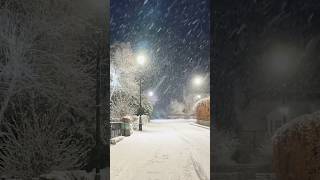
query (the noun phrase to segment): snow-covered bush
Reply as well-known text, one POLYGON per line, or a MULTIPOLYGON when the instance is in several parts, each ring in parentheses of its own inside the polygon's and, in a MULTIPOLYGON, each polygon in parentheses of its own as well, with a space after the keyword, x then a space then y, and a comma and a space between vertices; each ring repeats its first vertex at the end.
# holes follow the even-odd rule
POLYGON ((1 151, 0 154, 0 173, 11 176, 22 178, 27 178, 36 177, 51 170, 63 170, 83 167, 86 162, 86 155, 91 145, 82 142, 82 138, 78 136, 77 131, 70 123, 70 117, 68 113, 61 113, 64 111, 53 110, 52 112, 48 112, 40 115, 36 114, 31 115, 23 112, 12 117, 11 121, 2 126, 1 137, 2 142, 0 146, 1 151))
POLYGON ((285 180, 318 180, 320 177, 320 132, 320 112, 315 112, 315 113, 304 115, 297 118, 289 122, 280 128, 275 134, 273 138, 273 159, 274 171, 278 179, 285 180))
POLYGON ((195 104, 195 108, 196 116, 197 120, 201 120, 210 121, 210 97, 206 98, 204 98, 200 100, 195 104))
POLYGON ((111 98, 110 107, 111 113, 111 117, 120 118, 128 115, 132 115, 136 113, 138 106, 137 107, 138 103, 136 97, 132 96, 129 94, 121 90, 118 90, 114 92, 112 97, 111 98))
MULTIPOLYGON (((125 92, 122 90, 118 90, 113 93, 113 94, 111 98, 110 107, 111 113, 111 117, 119 118, 122 117, 129 115, 129 116, 136 115, 139 113, 139 101, 137 100, 138 96, 138 94, 136 97, 132 95, 131 96, 129 92, 125 92)), ((146 98, 142 98, 141 106, 142 105, 141 113, 146 115, 150 115, 153 111, 153 107, 150 101, 149 102, 146 98)))
POLYGON ((203 93, 193 92, 188 91, 188 88, 184 88, 183 91, 183 102, 185 105, 184 112, 189 115, 194 114, 195 110, 195 105, 199 99, 199 94, 202 97, 208 97, 211 95, 207 93, 203 93))
POLYGON ((233 162, 232 157, 236 151, 237 147, 238 147, 239 143, 238 139, 236 139, 234 134, 233 133, 222 130, 213 129, 213 140, 212 138, 213 146, 213 160, 212 162, 217 165, 229 165, 234 163, 234 160, 233 162))
POLYGON ((25 113, 19 115, 21 119, 17 119, 18 116, 12 118, 10 122, 6 124, 1 132, 1 138, 3 142, 0 146, 1 151, 0 156, 0 170, 1 174, 9 175, 22 178, 27 178, 36 177, 41 174, 53 170, 80 168, 84 166, 86 162, 86 155, 92 145, 93 144, 85 144, 78 135, 76 131, 68 121, 68 115, 59 113, 58 111, 50 112, 40 115, 30 116, 25 113))
POLYGON ((149 117, 152 113, 153 111, 153 106, 150 101, 145 98, 142 100, 142 102, 143 114, 149 117))

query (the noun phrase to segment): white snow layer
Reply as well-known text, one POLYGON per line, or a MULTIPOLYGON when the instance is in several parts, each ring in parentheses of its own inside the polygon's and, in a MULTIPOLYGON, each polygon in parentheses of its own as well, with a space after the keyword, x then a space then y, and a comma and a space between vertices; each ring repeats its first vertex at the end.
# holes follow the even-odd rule
POLYGON ((177 119, 163 120, 152 120, 150 124, 144 128, 142 132, 137 131, 132 135, 126 138, 117 144, 110 147, 110 170, 111 180, 168 180, 210 180, 210 129, 192 125, 193 120, 177 119))

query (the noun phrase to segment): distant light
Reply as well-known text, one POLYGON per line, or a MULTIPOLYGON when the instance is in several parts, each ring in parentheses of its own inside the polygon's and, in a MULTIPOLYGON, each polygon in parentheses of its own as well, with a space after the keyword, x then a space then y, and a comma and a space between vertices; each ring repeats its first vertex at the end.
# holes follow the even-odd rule
POLYGON ((144 65, 146 61, 146 56, 142 54, 139 54, 137 57, 137 61, 139 65, 144 65))
POLYGON ((197 95, 196 98, 199 99, 201 98, 201 95, 197 95))
POLYGON ((154 94, 152 91, 149 91, 148 94, 148 96, 152 97, 154 94))
POLYGON ((196 76, 195 78, 194 76, 193 83, 195 86, 200 86, 203 82, 203 81, 202 77, 198 76, 196 76))

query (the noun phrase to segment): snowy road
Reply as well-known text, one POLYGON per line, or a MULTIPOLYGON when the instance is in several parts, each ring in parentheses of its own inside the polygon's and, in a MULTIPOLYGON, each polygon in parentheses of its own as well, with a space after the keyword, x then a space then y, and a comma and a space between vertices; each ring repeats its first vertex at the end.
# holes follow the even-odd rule
POLYGON ((192 125, 190 120, 152 120, 150 124, 144 128, 142 132, 135 132, 132 136, 124 138, 121 142, 111 146, 110 152, 111 160, 111 180, 195 180, 210 180, 210 134, 209 129, 192 125))

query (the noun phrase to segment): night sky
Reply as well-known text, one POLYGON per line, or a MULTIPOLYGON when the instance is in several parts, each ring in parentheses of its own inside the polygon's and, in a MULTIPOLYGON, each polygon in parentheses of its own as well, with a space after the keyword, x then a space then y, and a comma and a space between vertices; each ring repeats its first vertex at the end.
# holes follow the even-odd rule
POLYGON ((145 89, 154 88, 161 79, 164 80, 155 92, 159 98, 156 108, 164 111, 173 98, 182 101, 182 89, 186 87, 187 83, 191 81, 191 76, 195 74, 207 75, 209 79, 209 56, 210 24, 209 19, 210 15, 209 0, 204 0, 200 1, 190 0, 123 0, 119 1, 115 0, 111 0, 111 44, 118 42, 130 42, 134 50, 137 51, 141 48, 149 50, 153 55, 152 62, 157 70, 148 79, 145 89))

